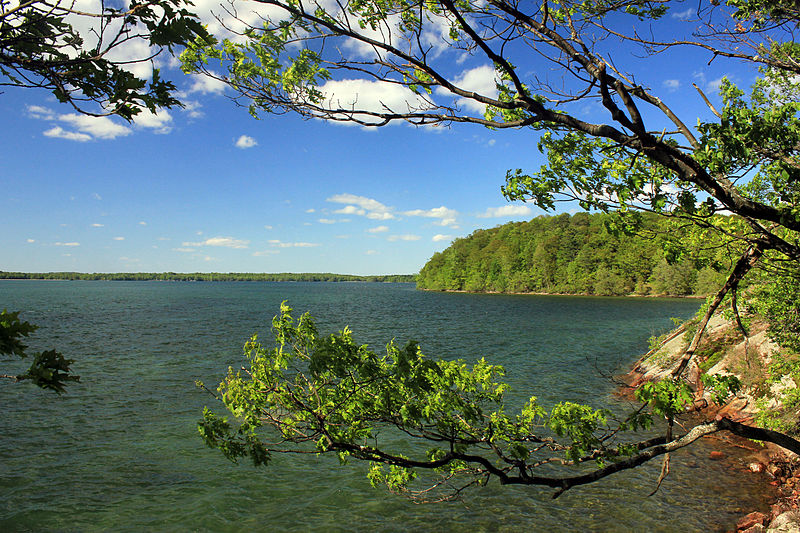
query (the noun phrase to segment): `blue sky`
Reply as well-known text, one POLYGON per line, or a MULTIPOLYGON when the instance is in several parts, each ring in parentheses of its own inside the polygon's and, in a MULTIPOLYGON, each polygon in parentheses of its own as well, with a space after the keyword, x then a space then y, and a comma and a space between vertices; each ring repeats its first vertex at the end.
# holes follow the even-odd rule
MULTIPOLYGON (((533 172, 542 163, 534 131, 491 131, 475 125, 456 125, 449 129, 416 128, 403 124, 373 129, 307 120, 291 115, 269 116, 256 120, 225 96, 221 86, 189 77, 162 65, 179 87, 187 107, 140 118, 132 125, 115 118, 94 119, 80 116, 44 91, 8 88, 0 95, 2 208, 6 227, 0 234, 0 270, 111 272, 149 271, 326 272, 365 274, 416 273, 435 252, 446 248, 453 238, 513 220, 527 220, 544 212, 534 206, 506 203, 500 192, 506 170, 519 167, 533 172)), ((724 71, 730 64, 709 65, 694 51, 684 61, 662 60, 646 63, 637 82, 650 86, 693 125, 697 116, 708 114, 690 83, 701 83, 717 102, 715 87, 725 73, 746 87, 753 73, 724 71)), ((481 63, 461 65, 453 58, 453 71, 481 68, 481 63)), ((588 109, 588 118, 602 119, 600 111, 588 109)))

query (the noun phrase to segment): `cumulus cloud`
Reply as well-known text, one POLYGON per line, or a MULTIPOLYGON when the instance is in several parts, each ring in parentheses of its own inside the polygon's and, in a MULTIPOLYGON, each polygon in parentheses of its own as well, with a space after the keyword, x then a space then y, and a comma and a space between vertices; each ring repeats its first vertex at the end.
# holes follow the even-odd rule
POLYGON ((333 195, 325 200, 332 203, 349 204, 344 207, 334 212, 338 214, 350 214, 364 216, 369 219, 376 220, 390 220, 396 218, 393 212, 393 208, 389 207, 374 199, 347 193, 333 195))
POLYGON ((381 233, 389 231, 389 227, 384 225, 379 226, 367 229, 368 233, 381 233))
POLYGON ((443 226, 451 226, 455 224, 458 212, 452 209, 447 208, 444 206, 440 206, 440 207, 428 210, 416 209, 418 210, 405 211, 404 214, 408 216, 414 216, 430 218, 436 218, 441 219, 436 224, 443 226))
POLYGON ((235 145, 237 148, 244 149, 251 148, 258 145, 257 141, 252 137, 246 135, 242 135, 235 141, 235 145))
POLYGON ((132 129, 115 121, 108 117, 94 117, 75 113, 65 114, 60 114, 42 106, 28 106, 27 110, 30 117, 35 119, 59 123, 43 132, 44 136, 80 142, 85 142, 96 139, 108 140, 129 135, 134 131, 132 129))
POLYGON ((437 234, 432 237, 432 241, 435 242, 449 241, 452 237, 449 235, 437 234))
POLYGON ((75 247, 80 246, 80 243, 76 242, 55 242, 54 245, 56 246, 75 247))
MULTIPOLYGON (((490 65, 484 65, 464 71, 459 76, 454 79, 454 85, 464 90, 491 97, 497 97, 498 93, 496 85, 497 79, 494 67, 490 65)), ((468 98, 458 98, 457 103, 470 110, 477 113, 482 113, 486 105, 468 98)), ((442 87, 438 87, 436 90, 437 95, 451 95, 450 91, 442 87)))
POLYGON ((167 110, 160 109, 153 113, 147 109, 143 109, 140 113, 135 116, 134 123, 136 126, 149 129, 158 134, 166 134, 171 132, 173 118, 167 110))
POLYGON ((188 91, 189 93, 214 94, 222 94, 227 86, 224 82, 209 76, 198 74, 191 74, 192 84, 188 91))
POLYGON ((680 80, 676 79, 666 79, 668 80, 664 80, 663 85, 667 90, 671 92, 676 90, 680 88, 681 85, 680 80))
POLYGON ((104 224, 96 223, 91 224, 91 226, 95 228, 99 228, 104 227, 104 224))
POLYGON ((180 247, 178 248, 174 248, 173 251, 184 253, 191 253, 196 252, 195 248, 184 247, 180 247))
POLYGON ((265 250, 261 251, 257 251, 252 254, 252 256, 257 257, 261 257, 270 255, 274 255, 280 253, 279 250, 265 250))
POLYGON ((30 238, 25 241, 28 243, 32 243, 37 242, 33 239, 30 238))
MULTIPOLYGON (((41 106, 32 105, 27 107, 28 115, 32 118, 54 123, 51 127, 43 132, 44 136, 79 142, 85 142, 93 140, 111 140, 127 136, 133 133, 132 128, 116 119, 109 117, 94 117, 76 113, 60 114, 48 108, 41 106)), ((171 131, 173 118, 167 110, 158 110, 154 113, 144 108, 134 119, 134 125, 139 128, 147 129, 156 133, 165 134, 171 131)))
POLYGON ((337 221, 333 219, 321 218, 317 220, 319 221, 317 222, 324 224, 335 224, 337 221))
POLYGON ((210 238, 200 242, 183 242, 181 246, 188 247, 199 247, 204 246, 225 247, 237 249, 242 249, 247 248, 250 242, 249 240, 243 240, 230 237, 219 237, 210 238))
MULTIPOLYGON (((404 86, 378 81, 358 79, 349 79, 345 80, 330 80, 319 88, 325 100, 325 106, 340 112, 335 115, 342 118, 354 118, 370 124, 377 123, 381 120, 373 117, 366 113, 405 113, 417 110, 430 108, 431 104, 422 97, 404 86)), ((349 121, 343 124, 354 124, 349 121)))
POLYGON ((518 216, 529 216, 532 212, 530 207, 522 205, 506 205, 501 207, 488 208, 483 214, 477 214, 478 218, 496 218, 518 216))
POLYGON ((388 240, 392 242, 399 241, 416 241, 421 239, 421 236, 417 235, 409 234, 405 234, 403 235, 392 235, 388 237, 388 240))
POLYGON ((673 12, 671 16, 676 19, 685 20, 689 18, 696 13, 696 8, 689 8, 685 10, 673 12))
POLYGON ((43 135, 47 137, 56 138, 80 142, 86 142, 93 139, 90 135, 82 133, 67 131, 58 126, 52 128, 44 131, 43 135))
POLYGON ((74 113, 58 115, 58 120, 67 124, 82 133, 89 135, 93 138, 98 139, 108 140, 129 135, 132 133, 131 128, 118 123, 107 117, 95 117, 74 113))
POLYGON ((334 211, 335 214, 345 214, 350 215, 352 214, 362 216, 366 216, 366 210, 357 207, 353 205, 349 205, 345 207, 334 211))
POLYGON ((117 241, 121 241, 125 240, 125 237, 119 236, 115 236, 117 237, 113 237, 113 240, 117 241))
POLYGON ((319 246, 319 243, 297 242, 283 242, 274 238, 273 240, 268 241, 270 245, 281 248, 294 248, 292 247, 306 248, 319 246))

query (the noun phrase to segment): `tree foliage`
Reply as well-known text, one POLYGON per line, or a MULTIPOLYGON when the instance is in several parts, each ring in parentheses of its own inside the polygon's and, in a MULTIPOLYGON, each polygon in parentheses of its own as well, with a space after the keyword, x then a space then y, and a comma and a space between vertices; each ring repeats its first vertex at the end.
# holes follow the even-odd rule
MULTIPOLYGON (((693 399, 688 385, 675 379, 647 384, 636 393, 645 405, 623 417, 615 417, 610 411, 572 402, 560 402, 546 410, 533 396, 520 407, 506 404, 507 385, 502 382, 503 369, 482 359, 470 365, 461 360, 427 359, 414 341, 401 346, 391 341, 382 356, 357 342, 349 328, 332 335, 321 335, 308 313, 295 320, 285 301, 272 323, 275 345, 264 345, 255 335, 243 346, 247 364, 238 371, 230 370, 218 389, 219 399, 236 419, 230 420, 206 409, 199 430, 207 445, 222 451, 232 461, 248 457, 256 465, 268 464, 277 453, 335 454, 343 466, 352 458, 369 462, 368 478, 374 484, 429 502, 457 497, 464 489, 496 479, 503 484, 537 485, 555 489, 554 498, 570 488, 593 482, 688 445, 704 435, 727 429, 741 434, 749 429, 725 419, 700 425, 672 438, 636 434, 652 426, 655 419, 678 416, 693 399), (553 473, 552 465, 564 466, 568 472, 553 473)), ((724 403, 737 383, 720 383, 715 398, 724 403)), ((782 444, 800 451, 800 443, 788 438, 782 444)), ((772 440, 767 433, 749 433, 748 437, 772 440)))
MULTIPOLYGON (((542 169, 509 169, 502 192, 510 200, 531 201, 548 210, 561 201, 577 202, 585 210, 630 212, 649 211, 694 225, 697 230, 666 251, 677 259, 688 255, 709 234, 728 241, 737 252, 671 378, 640 391, 640 399, 668 421, 659 444, 635 444, 632 456, 596 470, 589 477, 638 465, 708 432, 722 429, 795 447, 791 438, 724 420, 697 425, 681 437, 674 433, 674 416, 686 403, 684 372, 696 363, 694 356, 711 315, 729 298, 734 308, 741 282, 756 269, 797 273, 800 256, 799 159, 800 48, 793 38, 799 22, 796 1, 736 0, 701 3, 683 26, 667 15, 672 5, 665 0, 545 0, 521 3, 504 0, 362 0, 339 3, 258 0, 263 9, 259 26, 250 26, 235 39, 198 39, 182 55, 184 70, 214 76, 211 65, 223 64, 225 80, 253 113, 293 111, 305 117, 380 126, 401 120, 421 127, 469 123, 528 133, 547 160, 542 169), (722 107, 718 110, 699 86, 697 99, 706 103, 709 118, 680 115, 638 70, 641 56, 658 59, 687 50, 707 55, 707 61, 730 61, 749 69, 756 79, 748 93, 728 79, 721 85, 722 107), (464 62, 493 69, 494 86, 476 88, 454 65, 464 62), (401 100, 374 98, 369 88, 402 95, 401 100), (357 97, 346 93, 353 85, 364 88, 357 97)), ((448 446, 426 458, 408 459, 370 444, 375 434, 353 418, 359 443, 338 437, 345 427, 327 428, 324 423, 333 413, 317 411, 314 397, 297 404, 270 405, 256 386, 245 389, 242 381, 231 377, 222 390, 248 391, 229 406, 235 415, 245 415, 245 429, 234 442, 267 450, 254 435, 259 407, 261 420, 282 420, 290 410, 299 409, 308 435, 321 440, 317 452, 332 449, 389 466, 390 486, 404 487, 412 467, 455 469, 473 473, 475 482, 492 475, 507 483, 538 483, 526 460, 536 444, 546 448, 551 441, 514 440, 532 427, 515 425, 501 446, 489 436, 498 428, 486 422, 482 404, 471 404, 455 381, 431 392, 448 396, 452 392, 477 411, 435 411, 446 423, 437 428, 435 418, 419 420, 410 432, 425 439, 427 430, 448 446), (479 454, 465 459, 461 445, 474 443, 494 459, 479 454)), ((584 457, 612 459, 604 440, 607 419, 596 411, 564 407, 564 426, 542 423, 558 437, 567 438, 568 462, 584 457)), ((337 389, 340 378, 355 380, 364 362, 323 375, 322 383, 298 368, 288 380, 310 391, 337 389)), ((558 270, 559 240, 545 239, 528 252, 546 283, 558 270)), ((604 288, 618 284, 612 267, 595 271, 604 288)), ((499 255, 488 275, 509 270, 499 255)), ((542 481, 566 489, 578 478, 542 481)), ((400 383, 396 372, 388 365, 382 378, 400 383)), ((788 317, 794 312, 781 304, 771 309, 788 317)), ((357 350, 351 346, 339 354, 347 361, 357 350)), ((314 361, 309 343, 301 351, 314 361)), ((333 402, 334 411, 350 407, 333 402)), ((278 351, 274 361, 283 361, 284 352, 278 351)), ((292 440, 291 431, 277 440, 292 440)), ((539 419, 522 416, 526 424, 539 419)), ((466 260, 454 253, 453 262, 466 260)))
POLYGON ((694 235, 694 227, 683 227, 664 218, 646 214, 638 220, 636 233, 629 234, 619 229, 619 216, 615 213, 578 213, 572 216, 564 214, 553 217, 538 217, 527 222, 509 223, 488 230, 477 230, 467 237, 455 240, 448 248, 432 257, 421 270, 417 280, 418 287, 423 289, 504 292, 538 292, 566 294, 625 295, 706 295, 717 290, 736 257, 737 247, 707 240, 704 246, 676 251, 676 246, 684 247, 684 241, 694 235))
POLYGON ((0 1, 0 85, 48 89, 61 102, 68 103, 79 112, 91 115, 117 115, 130 120, 144 108, 155 114, 157 108, 179 105, 174 84, 161 78, 158 69, 153 70, 149 80, 132 72, 131 65, 150 63, 164 48, 171 52, 198 37, 208 36, 206 30, 188 9, 193 4, 183 0, 138 0, 106 3, 97 1, 78 4, 65 0, 47 1, 0 1))
MULTIPOLYGON (((55 350, 48 350, 32 354, 33 360, 31 365, 24 374, 15 375, 0 375, 1 377, 18 381, 29 380, 39 387, 61 393, 65 392, 65 388, 68 383, 79 381, 79 376, 70 373, 70 365, 75 361, 67 358, 55 350)), ((8 312, 4 309, 0 314, 0 356, 10 356, 23 359, 27 357, 27 347, 23 342, 23 338, 26 338, 39 327, 19 319, 19 312, 8 312)))

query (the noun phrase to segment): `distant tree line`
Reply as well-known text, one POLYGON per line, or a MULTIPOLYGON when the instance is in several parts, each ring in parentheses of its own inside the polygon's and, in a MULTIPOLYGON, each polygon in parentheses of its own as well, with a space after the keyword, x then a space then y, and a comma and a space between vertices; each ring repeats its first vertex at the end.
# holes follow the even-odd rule
POLYGON ((177 273, 173 272, 153 273, 97 273, 63 272, 33 273, 0 271, 0 279, 74 280, 133 281, 263 281, 271 282, 284 281, 312 281, 345 282, 349 281, 358 282, 411 282, 415 281, 415 275, 381 275, 365 276, 325 273, 177 273))
POLYGON ((490 229, 477 230, 467 237, 456 239, 446 250, 435 254, 421 270, 417 279, 417 288, 431 290, 454 290, 474 292, 537 292, 563 294, 623 295, 705 295, 713 293, 725 279, 736 252, 708 241, 690 254, 685 253, 687 240, 702 240, 695 229, 665 218, 644 213, 637 217, 635 232, 626 231, 625 219, 614 213, 582 213, 541 216, 526 222, 513 222, 490 229))

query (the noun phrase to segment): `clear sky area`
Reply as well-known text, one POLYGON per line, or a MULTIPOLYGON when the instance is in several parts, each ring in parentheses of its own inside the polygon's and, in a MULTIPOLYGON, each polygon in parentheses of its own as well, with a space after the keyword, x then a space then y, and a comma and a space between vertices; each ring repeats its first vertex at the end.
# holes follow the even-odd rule
MULTIPOLYGON (((4 229, 0 234, 0 271, 154 272, 328 272, 354 274, 416 274, 431 256, 472 231, 544 214, 535 206, 506 202, 500 192, 507 169, 537 170, 544 158, 536 149, 538 133, 532 130, 493 131, 474 125, 454 125, 450 128, 417 128, 402 123, 374 129, 302 119, 294 115, 264 115, 258 121, 227 97, 223 85, 185 75, 164 60, 161 71, 180 88, 186 107, 139 118, 132 125, 118 118, 92 118, 79 115, 45 91, 5 87, 0 95, 0 178, 4 229)), ((724 74, 745 88, 751 84, 755 72, 726 70, 732 63, 712 63, 699 51, 686 51, 685 57, 658 57, 647 60, 631 59, 639 83, 652 88, 691 125, 709 113, 691 83, 701 85, 718 105, 717 86, 724 74)), ((486 71, 486 59, 463 62, 455 55, 450 59, 454 74, 486 71)), ((598 110, 586 109, 584 117, 604 119, 598 103, 598 110)), ((632 57, 629 50, 620 50, 620 58, 632 57)), ((688 24, 673 16, 671 25, 688 24)))

